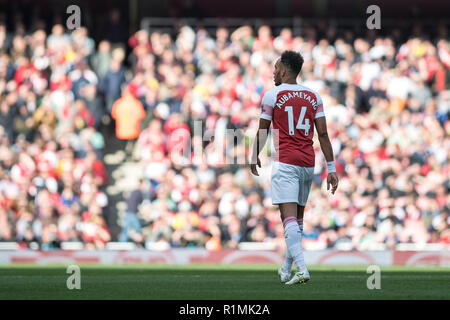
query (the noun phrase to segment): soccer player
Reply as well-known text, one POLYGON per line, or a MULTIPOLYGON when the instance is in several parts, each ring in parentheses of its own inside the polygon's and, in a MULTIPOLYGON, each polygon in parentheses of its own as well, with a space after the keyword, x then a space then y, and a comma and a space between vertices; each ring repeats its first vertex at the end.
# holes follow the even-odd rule
POLYGON ((303 216, 312 181, 315 162, 313 145, 314 125, 316 128, 321 148, 327 162, 328 171, 327 188, 334 194, 338 186, 338 177, 336 173, 332 147, 328 136, 325 116, 321 97, 314 91, 300 84, 296 80, 304 62, 303 58, 299 53, 286 50, 276 62, 274 72, 275 87, 264 94, 261 104, 262 110, 250 165, 252 173, 258 176, 257 166, 261 167, 259 154, 266 142, 269 128, 273 121, 274 143, 276 154, 272 168, 271 181, 271 189, 272 203, 279 206, 281 217, 283 223, 287 248, 286 259, 278 271, 281 281, 287 284, 303 283, 309 280, 310 276, 305 264, 301 243, 303 228, 303 216), (292 262, 296 263, 296 271, 291 279, 292 262))

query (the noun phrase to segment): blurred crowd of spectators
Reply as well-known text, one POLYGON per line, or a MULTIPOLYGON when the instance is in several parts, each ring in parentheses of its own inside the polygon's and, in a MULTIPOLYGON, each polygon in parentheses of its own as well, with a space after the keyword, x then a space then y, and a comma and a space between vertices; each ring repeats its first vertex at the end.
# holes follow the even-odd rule
MULTIPOLYGON (((260 177, 254 177, 243 163, 229 164, 221 148, 226 129, 256 130, 260 112, 259 104, 264 91, 273 87, 273 63, 285 49, 302 52, 305 61, 299 80, 321 94, 340 179, 339 189, 333 197, 326 190, 326 165, 317 140, 315 176, 304 218, 304 245, 308 248, 326 248, 343 244, 364 250, 381 243, 392 249, 398 243, 450 243, 449 117, 450 105, 450 44, 446 28, 439 28, 435 40, 418 35, 401 42, 395 37, 357 37, 351 32, 334 35, 331 27, 327 37, 319 38, 312 28, 306 28, 296 37, 288 27, 275 34, 265 25, 255 29, 246 25, 231 31, 220 26, 213 35, 200 28, 182 27, 176 35, 140 30, 128 39, 129 53, 105 40, 95 44, 84 27, 68 34, 57 24, 49 35, 40 30, 27 34, 9 34, 0 25, 0 137, 0 240, 37 241, 46 249, 58 241, 82 240, 90 247, 102 248, 112 238, 104 219, 109 202, 104 188, 108 183, 102 153, 105 138, 99 132, 104 114, 116 120, 118 137, 124 128, 140 126, 143 130, 124 139, 136 139, 133 156, 142 166, 143 177, 138 188, 126 196, 127 208, 121 219, 122 231, 117 240, 132 241, 141 246, 148 242, 166 244, 172 247, 205 247, 210 250, 236 248, 243 241, 275 243, 281 249, 284 245, 283 228, 277 207, 270 205, 270 156, 262 156, 263 166, 260 177), (174 157, 179 146, 199 145, 202 151, 174 157), (202 132, 210 137, 194 136, 195 121, 201 121, 202 132)), ((245 140, 231 149, 238 155, 249 157, 249 144, 245 140)))
POLYGON ((99 131, 104 111, 103 103, 98 93, 100 89, 104 90, 107 97, 111 86, 106 85, 111 67, 107 66, 107 74, 103 75, 104 61, 102 47, 97 51, 93 39, 89 38, 86 28, 81 28, 68 35, 61 25, 55 25, 49 35, 40 30, 27 34, 20 28, 14 33, 8 32, 4 25, 0 25, 0 217, 0 241, 18 241, 24 248, 33 243, 44 249, 58 248, 60 241, 86 241, 88 247, 102 247, 111 237, 105 218, 109 201, 104 189, 108 182, 108 177, 103 160, 102 150, 105 144, 105 138, 99 131))

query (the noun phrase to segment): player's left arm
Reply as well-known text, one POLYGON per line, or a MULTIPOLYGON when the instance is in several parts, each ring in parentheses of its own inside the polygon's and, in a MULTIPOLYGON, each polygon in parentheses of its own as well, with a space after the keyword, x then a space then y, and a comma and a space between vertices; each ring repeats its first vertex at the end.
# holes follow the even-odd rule
POLYGON ((324 155, 327 162, 328 171, 327 184, 327 190, 330 190, 330 184, 332 188, 331 191, 333 195, 338 187, 339 180, 336 172, 332 147, 328 134, 327 129, 326 119, 324 114, 314 119, 315 126, 318 134, 318 138, 320 143, 321 149, 324 155))

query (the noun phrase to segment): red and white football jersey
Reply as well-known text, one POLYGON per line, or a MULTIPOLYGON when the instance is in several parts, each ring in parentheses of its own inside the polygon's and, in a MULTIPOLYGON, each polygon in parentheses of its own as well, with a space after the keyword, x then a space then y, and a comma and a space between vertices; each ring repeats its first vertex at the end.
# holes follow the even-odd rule
POLYGON ((313 146, 314 124, 314 119, 325 116, 323 108, 322 100, 318 93, 304 86, 297 84, 288 84, 284 83, 268 91, 264 94, 261 104, 262 110, 260 118, 273 121, 274 145, 277 153, 276 158, 280 162, 288 164, 306 167, 314 167, 315 163, 315 159, 313 146))

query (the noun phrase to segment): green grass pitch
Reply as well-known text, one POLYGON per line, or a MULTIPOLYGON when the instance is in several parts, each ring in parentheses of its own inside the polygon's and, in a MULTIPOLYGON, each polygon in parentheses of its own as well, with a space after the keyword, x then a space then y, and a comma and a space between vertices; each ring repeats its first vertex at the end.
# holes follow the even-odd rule
POLYGON ((277 266, 273 265, 256 266, 252 265, 195 265, 183 266, 149 265, 97 266, 81 265, 81 290, 67 290, 66 282, 70 274, 65 273, 67 266, 16 266, 0 266, 0 299, 105 299, 198 300, 278 300, 339 299, 450 299, 450 268, 430 267, 381 267, 381 290, 369 290, 366 285, 369 275, 365 266, 357 267, 310 267, 311 281, 302 285, 287 286, 280 282, 277 273, 277 266))

